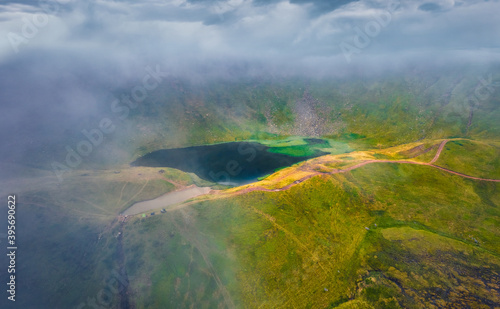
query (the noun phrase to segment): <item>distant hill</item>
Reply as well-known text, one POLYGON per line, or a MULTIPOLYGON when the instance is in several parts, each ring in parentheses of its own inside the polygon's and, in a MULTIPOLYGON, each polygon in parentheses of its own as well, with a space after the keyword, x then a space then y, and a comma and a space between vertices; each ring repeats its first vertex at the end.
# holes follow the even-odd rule
POLYGON ((66 145, 75 148, 80 141, 88 139, 81 131, 96 129, 103 118, 109 118, 117 129, 111 134, 105 134, 104 142, 96 148, 82 164, 89 167, 130 162, 142 155, 155 150, 251 139, 256 140, 276 139, 294 135, 332 138, 346 141, 361 149, 372 147, 386 147, 419 140, 458 137, 490 139, 500 136, 500 70, 494 68, 475 70, 465 67, 436 71, 417 69, 368 77, 330 78, 317 79, 292 77, 288 78, 268 77, 213 78, 201 82, 179 77, 171 77, 164 79, 158 88, 149 92, 143 102, 136 102, 131 94, 132 87, 112 90, 113 95, 118 101, 109 100, 101 103, 100 111, 91 117, 74 122, 70 129, 60 130, 41 145, 35 143, 22 154, 13 156, 12 160, 24 162, 39 167, 49 168, 53 160, 63 160, 67 153, 66 145))

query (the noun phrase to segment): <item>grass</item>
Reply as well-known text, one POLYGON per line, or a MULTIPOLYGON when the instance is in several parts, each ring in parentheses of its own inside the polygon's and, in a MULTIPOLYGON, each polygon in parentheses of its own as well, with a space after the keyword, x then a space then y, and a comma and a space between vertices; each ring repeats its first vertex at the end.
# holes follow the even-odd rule
MULTIPOLYGON (((18 193, 19 200, 17 228, 18 232, 17 239, 19 243, 18 268, 19 272, 17 304, 24 308, 70 308, 86 302, 88 298, 97 298, 100 292, 108 287, 107 283, 114 278, 111 272, 119 270, 117 262, 117 233, 116 216, 132 203, 160 195, 175 188, 172 184, 162 179, 156 169, 135 169, 116 173, 109 171, 76 171, 66 177, 64 182, 60 184, 41 178, 32 184, 32 189, 18 193), (144 179, 147 175, 150 180, 144 179)), ((111 293, 106 305, 114 306, 118 301, 118 293, 111 293)), ((28 180, 35 181, 36 177, 28 180)))
POLYGON ((500 142, 485 142, 469 140, 454 140, 456 141, 451 141, 446 145, 443 153, 435 164, 458 172, 459 172, 469 175, 483 178, 500 179, 500 142))
POLYGON ((265 139, 255 140, 255 141, 272 148, 286 147, 299 146, 304 146, 309 144, 304 140, 304 137, 294 136, 290 137, 286 137, 285 139, 271 140, 265 139))
POLYGON ((411 222, 416 221, 434 230, 463 239, 470 239, 469 235, 475 235, 483 239, 482 246, 500 254, 498 245, 499 239, 494 225, 486 224, 491 216, 496 217, 500 214, 493 206, 498 204, 496 191, 498 184, 473 181, 457 176, 453 176, 432 168, 409 165, 368 165, 352 172, 353 176, 363 183, 363 188, 371 188, 367 193, 375 197, 375 202, 394 219, 411 222), (373 175, 386 175, 382 177, 373 177, 373 175), (459 195, 452 192, 461 192, 459 195))
POLYGON ((164 167, 166 168, 159 169, 162 173, 163 177, 167 180, 171 182, 176 183, 183 186, 188 186, 194 183, 193 177, 189 174, 183 172, 177 169, 164 167))
MULTIPOLYGON (((436 140, 453 137, 487 140, 498 138, 500 130, 498 99, 500 92, 496 91, 486 100, 481 101, 468 128, 469 107, 463 104, 465 98, 473 93, 477 83, 477 76, 484 76, 475 70, 456 71, 452 69, 433 77, 406 72, 399 75, 370 77, 363 79, 324 79, 290 78, 282 79, 242 78, 229 81, 211 80, 201 84, 193 83, 186 79, 174 79, 153 91, 141 105, 132 111, 126 122, 109 145, 114 150, 111 154, 105 150, 97 150, 84 164, 100 167, 129 162, 143 154, 160 149, 246 140, 264 140, 276 145, 289 147, 305 145, 302 137, 295 139, 295 135, 313 135, 305 132, 315 132, 315 137, 338 141, 350 147, 341 147, 344 151, 380 149, 423 140, 436 140), (315 103, 306 107, 318 122, 311 124, 302 122, 300 104, 305 96, 311 97, 315 103), (296 132, 300 125, 308 126, 304 132, 296 132), (314 126, 322 127, 319 131, 312 130, 314 126)), ((50 170, 53 158, 64 158, 67 150, 61 145, 70 144, 82 139, 77 132, 56 145, 46 145, 38 165, 50 170)), ((341 151, 337 145, 331 145, 327 152, 341 151)), ((26 164, 36 164, 26 157, 26 164)), ((85 122, 96 122, 100 119, 89 119, 85 122)), ((116 96, 120 97, 121 91, 117 89, 116 96)))
POLYGON ((133 298, 136 308, 189 308, 193 306, 198 308, 223 306, 226 301, 238 301, 234 299, 226 299, 223 293, 227 293, 223 285, 234 286, 234 276, 231 272, 231 260, 216 246, 206 240, 203 235, 191 233, 192 225, 185 221, 179 211, 178 213, 144 219, 136 219, 127 225, 125 242, 125 253, 127 257, 127 269, 131 283, 131 289, 137 297, 133 298))
MULTIPOLYGON (((238 244, 244 244, 244 260, 253 270, 246 275, 249 281, 265 278, 263 287, 255 287, 248 291, 247 299, 264 299, 260 306, 267 307, 279 306, 285 302, 297 306, 306 306, 312 302, 316 305, 321 306, 357 295, 361 303, 381 308, 402 306, 419 307, 429 305, 425 296, 437 289, 433 284, 437 282, 449 288, 449 282, 440 282, 439 278, 450 271, 456 263, 464 263, 468 260, 462 257, 463 252, 479 255, 476 266, 494 278, 498 268, 499 240, 496 225, 485 228, 485 224, 492 215, 497 219, 499 214, 491 209, 487 202, 478 197, 478 191, 495 200, 495 206, 499 203, 496 184, 483 185, 458 178, 422 166, 376 165, 353 171, 353 176, 335 175, 334 180, 325 181, 320 178, 314 178, 283 193, 254 193, 238 203, 261 216, 244 215, 247 221, 256 220, 272 223, 260 233, 266 237, 241 238, 231 236, 230 247, 238 251, 238 244), (369 235, 383 229, 388 231, 382 233, 394 242, 411 241, 417 235, 421 241, 432 243, 429 250, 440 250, 451 257, 442 267, 437 260, 430 259, 437 271, 431 273, 422 268, 416 275, 431 276, 414 288, 410 283, 390 277, 395 271, 388 266, 385 273, 378 275, 380 284, 363 288, 353 283, 366 271, 371 274, 382 266, 372 261, 366 261, 368 250, 379 250, 392 259, 408 256, 400 262, 411 273, 407 261, 418 258, 421 252, 412 251, 426 246, 418 245, 409 248, 378 248, 376 237, 369 235), (322 278, 334 285, 335 293, 328 293, 324 304, 321 284, 322 278), (325 269, 341 271, 342 277, 328 277, 317 263, 329 265, 325 269), (402 294, 401 289, 393 280, 407 289, 414 289, 418 295, 412 297, 402 294), (449 193, 450 187, 454 191, 457 187, 463 195, 459 197, 449 193), (399 228, 408 233, 398 234, 399 228), (283 246, 289 248, 281 253, 283 246), (399 235, 400 239, 394 239, 394 235, 399 235), (479 239, 479 246, 473 239, 479 239), (297 283, 297 276, 303 280, 297 283), (418 190, 413 189, 419 183, 418 190), (284 254, 291 251, 295 254, 284 254)), ((459 304, 479 305, 497 301, 495 295, 488 295, 486 289, 472 291, 479 299, 470 302, 468 294, 461 294, 454 298, 443 298, 444 302, 459 304)), ((237 235, 252 223, 229 223, 233 227, 228 234, 237 235)), ((219 230, 220 238, 224 238, 223 223, 217 220, 211 233, 219 230)), ((468 268, 467 274, 462 280, 479 280, 472 268, 468 268)), ((461 287, 455 283, 453 293, 459 293, 461 287)), ((215 207, 207 206, 202 208, 213 211, 215 207)), ((258 230, 251 228, 252 234, 258 234, 258 230)), ((387 265, 395 265, 387 260, 387 265)))
MULTIPOLYGON (((299 236, 299 232, 307 228, 315 217, 333 207, 319 202, 327 198, 338 196, 354 205, 351 197, 328 181, 318 180, 307 185, 311 192, 304 196, 304 189, 295 188, 288 196, 258 193, 245 197, 203 202, 181 211, 166 215, 156 216, 145 220, 137 219, 127 224, 126 241, 127 270, 132 281, 137 308, 190 307, 207 307, 224 305, 229 299, 236 304, 253 304, 271 308, 282 304, 296 294, 294 303, 299 306, 316 303, 319 298, 324 305, 330 304, 331 293, 340 297, 346 286, 332 279, 338 276, 353 276, 351 269, 342 269, 342 275, 329 269, 333 260, 329 257, 343 247, 341 255, 334 254, 335 260, 349 262, 365 231, 357 216, 349 216, 354 210, 349 208, 330 211, 332 217, 336 213, 344 213, 327 236, 312 231, 299 236), (358 224, 359 236, 348 235, 341 236, 341 229, 358 224), (318 205, 305 205, 304 201, 318 193, 323 194, 323 199, 318 200, 318 205), (319 185, 334 189, 331 193, 313 187, 319 185), (332 292, 326 295, 323 290, 327 286, 332 292), (225 289, 230 297, 223 297, 225 289), (311 289, 317 291, 311 294, 311 289)), ((329 218, 325 217, 321 220, 325 225, 329 218)))
POLYGON ((430 307, 434 305, 465 307, 480 307, 500 301, 498 293, 491 293, 491 289, 495 287, 495 280, 500 270, 499 258, 486 252, 480 248, 424 230, 414 229, 408 226, 403 226, 376 230, 370 236, 371 241, 363 262, 370 271, 364 276, 358 287, 358 294, 361 298, 371 302, 376 307, 387 308, 389 303, 395 307, 414 308, 430 307))
POLYGON ((270 147, 268 151, 275 153, 279 153, 297 157, 304 156, 311 156, 315 155, 320 151, 327 153, 335 154, 346 153, 353 150, 344 142, 334 141, 336 140, 323 139, 324 143, 309 143, 306 141, 307 137, 291 136, 284 139, 274 140, 257 140, 255 141, 270 147))
MULTIPOLYGON (((450 174, 428 166, 380 163, 363 166, 348 173, 316 176, 283 192, 258 192, 200 201, 178 210, 145 218, 132 218, 123 228, 123 247, 126 267, 130 282, 129 295, 136 308, 203 308, 222 307, 273 308, 280 307, 315 308, 421 308, 433 305, 478 307, 499 302, 494 280, 500 272, 500 211, 500 184, 474 181, 450 174)), ((67 307, 99 293, 119 266, 116 215, 136 201, 150 199, 182 185, 191 184, 192 177, 172 169, 128 168, 115 173, 111 171, 76 172, 58 187, 33 186, 33 191, 22 194, 25 206, 21 215, 30 225, 20 223, 21 241, 36 254, 24 256, 20 261, 33 283, 49 282, 36 290, 23 282, 19 286, 33 295, 22 294, 25 307, 31 307, 35 299, 51 307, 67 307), (61 298, 49 298, 55 293, 63 294, 61 298)), ((350 165, 369 158, 394 158, 403 150, 413 148, 413 144, 393 148, 326 156, 283 169, 266 178, 260 185, 282 187, 308 174, 307 166, 325 169, 350 165), (329 160, 337 160, 337 165, 328 165, 329 160)), ((450 147, 442 153, 466 155, 450 147)), ((117 304, 119 295, 113 294, 112 304, 117 304)), ((424 141, 426 147, 436 143, 424 141)), ((451 147, 466 147, 452 143, 451 147)), ((237 192, 236 187, 226 192, 237 192)))
MULTIPOLYGON (((174 299, 171 305, 203 307, 210 306, 203 287, 212 284, 209 278, 223 278, 224 288, 219 286, 213 295, 220 295, 225 288, 233 303, 252 308, 298 307, 379 308, 423 308, 434 304, 476 307, 498 302, 499 293, 493 291, 500 268, 500 253, 498 227, 500 197, 497 184, 485 184, 464 179, 424 166, 378 164, 366 166, 347 174, 315 177, 284 192, 253 192, 245 195, 207 201, 192 205, 181 212, 153 218, 150 224, 148 220, 133 222, 129 237, 137 246, 129 249, 143 265, 134 272, 153 279, 149 288, 145 278, 144 284, 137 287, 137 294, 146 295, 139 303, 154 307, 162 306, 146 302, 152 299, 174 299), (173 255, 170 260, 175 265, 192 261, 193 270, 161 270, 162 257, 173 255), (151 256, 156 247, 143 247, 151 242, 166 248, 165 254, 151 256), (172 228, 185 240, 175 241, 163 236, 172 228), (192 252, 205 252, 212 262, 210 267, 192 252), (185 281, 199 271, 206 275, 187 285, 185 281), (140 232, 141 226, 151 226, 151 230, 140 232), (166 242, 148 240, 151 235, 166 242), (460 197, 452 192, 461 192, 460 197), (183 298, 174 295, 189 295, 183 298)), ((214 306, 224 306, 225 299, 213 298, 214 306)))
MULTIPOLYGON (((371 164, 344 174, 316 176, 283 192, 254 192, 239 196, 230 196, 239 189, 228 189, 226 197, 195 203, 176 211, 143 219, 135 218, 125 224, 123 243, 126 267, 131 284, 129 296, 137 308, 210 308, 235 306, 249 308, 359 308, 494 307, 500 304, 498 287, 500 246, 500 184, 465 179, 430 167, 394 164, 371 164)), ((449 137, 464 138, 449 143, 436 164, 463 173, 485 178, 500 178, 498 137, 500 133, 498 90, 480 104, 468 129, 469 107, 461 104, 477 85, 477 74, 460 69, 435 76, 406 74, 357 80, 309 80, 305 79, 212 81, 198 85, 176 78, 149 94, 102 150, 98 149, 82 164, 102 168, 68 172, 65 182, 60 184, 31 168, 24 174, 19 167, 10 172, 24 179, 10 183, 20 185, 19 230, 19 257, 18 306, 25 308, 69 308, 98 295, 119 265, 116 215, 135 202, 150 199, 188 184, 211 185, 194 176, 170 169, 121 168, 139 155, 158 149, 255 139, 282 153, 301 155, 313 153, 317 149, 331 153, 327 162, 313 167, 324 172, 332 168, 343 168, 367 159, 407 159, 412 153, 407 151, 420 146, 426 149, 449 137), (308 93, 317 101, 310 112, 322 120, 322 136, 329 144, 308 145, 303 136, 295 136, 298 119, 296 105, 306 92, 306 84, 308 93)), ((259 185, 274 188, 282 187, 311 173, 305 169, 306 162, 279 171, 265 178, 259 185)), ((49 168, 53 159, 66 157, 64 146, 82 140, 78 132, 56 145, 48 145, 36 164, 31 157, 26 160, 31 166, 49 168)), ((428 163, 437 152, 433 149, 412 159, 428 163)), ((118 307, 118 294, 112 294, 110 307, 118 307)))
POLYGON ((272 175, 273 174, 270 174, 260 177, 257 178, 258 181, 261 181, 272 175))
POLYGON ((315 149, 307 145, 302 145, 300 146, 280 147, 276 147, 268 149, 269 152, 275 153, 279 153, 288 155, 296 157, 303 157, 312 156, 316 154, 317 152, 315 149))

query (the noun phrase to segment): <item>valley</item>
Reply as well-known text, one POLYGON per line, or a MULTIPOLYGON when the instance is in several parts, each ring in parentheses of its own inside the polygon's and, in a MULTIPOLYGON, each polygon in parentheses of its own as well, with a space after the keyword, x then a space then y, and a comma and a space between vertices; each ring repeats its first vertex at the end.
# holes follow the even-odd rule
POLYGON ((7 0, 0 2, 0 204, 0 282, 7 288, 0 300, 0 309, 399 309, 500 308, 500 48, 500 1, 398 0, 163 0, 35 1, 7 0))
MULTIPOLYGON (((183 140, 159 139, 164 125, 151 119, 147 126, 155 129, 146 140, 141 137, 142 131, 118 130, 115 139, 92 153, 93 159, 65 172, 61 183, 43 155, 29 165, 20 161, 2 165, 8 176, 2 183, 3 195, 21 186, 19 216, 19 239, 37 256, 20 255, 18 264, 26 277, 18 282, 20 304, 27 307, 40 301, 54 308, 96 304, 118 308, 289 308, 413 308, 449 306, 470 307, 490 306, 499 303, 498 277, 500 273, 499 194, 499 144, 491 117, 499 111, 496 103, 484 104, 489 113, 477 111, 466 135, 468 117, 443 112, 425 120, 418 109, 413 110, 426 131, 405 130, 407 115, 393 125, 386 120, 413 113, 411 103, 400 96, 392 97, 394 89, 389 87, 384 98, 386 106, 361 104, 351 108, 348 103, 315 103, 318 115, 331 108, 323 125, 334 127, 341 112, 343 127, 336 134, 323 136, 288 135, 287 128, 295 123, 294 104, 302 95, 281 104, 275 114, 263 113, 267 120, 245 128, 244 120, 215 120, 208 123, 211 128, 224 124, 225 134, 213 139, 192 136, 183 140), (174 165, 171 158, 158 165, 142 166, 135 163, 163 148, 170 151, 155 154, 157 160, 172 154, 181 165, 174 165), (134 143, 117 143, 123 133, 144 145, 127 151, 134 143), (125 282, 116 289, 108 288, 117 278, 125 282), (275 123, 281 123, 282 133, 271 133, 275 123), (115 155, 99 160, 112 146, 115 155), (272 157, 286 159, 278 164, 270 164, 272 157), (210 177, 210 171, 215 175, 225 172, 231 177, 210 177), (55 291, 65 296, 55 299, 48 296, 55 291), (391 129, 401 126, 400 133, 392 135, 391 129), (215 149, 221 149, 227 157, 222 158, 215 149), (38 293, 41 282, 53 282, 45 285, 38 293), (56 284, 49 277, 61 278, 56 284), (230 127, 238 121, 239 129, 230 127)), ((327 97, 324 88, 310 88, 306 102, 312 102, 314 97, 327 97)), ((249 100, 245 117, 259 109, 256 101, 249 100)), ((138 113, 129 117, 131 127, 145 116, 138 113)), ((430 110, 439 110, 438 105, 429 105, 430 110)))
MULTIPOLYGON (((413 161, 407 160, 382 160, 378 159, 372 160, 361 160, 361 162, 353 165, 345 166, 341 160, 338 160, 335 156, 329 157, 324 156, 317 159, 308 160, 305 164, 300 164, 291 171, 284 171, 282 177, 272 174, 263 179, 270 178, 274 180, 270 183, 266 183, 266 187, 260 186, 259 183, 248 185, 239 186, 234 190, 228 190, 224 191, 218 190, 206 190, 207 188, 203 188, 193 187, 179 191, 184 197, 171 196, 172 193, 168 193, 154 200, 137 203, 123 213, 125 216, 138 214, 152 210, 157 210, 175 204, 180 204, 174 209, 179 209, 184 201, 188 200, 198 195, 203 195, 211 191, 210 195, 231 195, 245 194, 254 191, 279 192, 287 190, 313 177, 324 175, 330 175, 340 173, 345 173, 369 164, 378 163, 401 164, 412 164, 428 166, 439 169, 448 173, 474 180, 490 182, 500 182, 500 179, 490 179, 477 177, 450 170, 434 164, 439 158, 445 146, 450 140, 446 139, 435 145, 437 150, 435 155, 430 162, 423 162, 417 159, 413 161), (342 169, 331 169, 332 162, 339 164, 344 166, 342 169), (282 184, 290 181, 294 181, 287 185, 277 188, 273 188, 276 183, 282 184), (303 177, 296 180, 298 174, 303 177), (303 176, 306 172, 307 176, 303 176)), ((407 146, 403 145, 399 148, 399 152, 403 152, 407 146)), ((457 141, 463 141, 460 139, 453 139, 457 141)), ((356 163, 358 160, 348 163, 356 163)), ((210 199, 213 197, 207 197, 204 199, 210 199)), ((359 156, 367 155, 356 154, 359 156)))

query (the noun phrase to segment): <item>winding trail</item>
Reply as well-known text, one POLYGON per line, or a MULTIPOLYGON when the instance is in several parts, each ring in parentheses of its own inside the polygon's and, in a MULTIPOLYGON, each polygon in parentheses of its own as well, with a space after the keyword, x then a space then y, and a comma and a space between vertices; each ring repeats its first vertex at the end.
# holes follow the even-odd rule
MULTIPOLYGON (((212 190, 207 194, 212 195, 240 195, 255 191, 274 192, 278 192, 287 190, 296 185, 316 176, 323 175, 331 175, 350 172, 351 171, 369 164, 379 163, 402 164, 409 164, 427 166, 442 170, 442 171, 462 177, 479 181, 494 182, 500 182, 500 179, 487 179, 468 175, 445 168, 434 164, 439 158, 446 144, 451 140, 445 139, 440 144, 435 155, 431 161, 427 162, 422 162, 406 160, 366 160, 349 167, 341 169, 334 169, 328 172, 321 172, 308 169, 309 174, 281 188, 271 189, 260 186, 250 187, 244 188, 238 191, 230 192, 225 192, 217 190, 212 190)), ((171 211, 180 209, 199 201, 200 200, 185 203, 181 201, 176 201, 178 205, 167 209, 167 211, 171 211)), ((150 209, 162 208, 158 205, 150 209)), ((126 210, 123 214, 132 214, 130 213, 125 213, 130 210, 126 210)), ((141 210, 143 213, 145 210, 141 210)))
MULTIPOLYGON (((311 174, 303 177, 281 188, 273 189, 265 188, 261 186, 249 187, 243 189, 235 192, 225 193, 213 190, 208 193, 217 194, 239 195, 254 191, 277 192, 287 190, 296 185, 316 176, 323 175, 330 175, 344 173, 351 171, 369 164, 380 163, 403 164, 410 164, 427 166, 439 169, 445 172, 466 178, 475 180, 491 182, 500 182, 500 179, 487 179, 468 175, 454 171, 445 168, 434 164, 439 158, 446 144, 450 140, 446 139, 441 142, 435 155, 429 163, 423 162, 404 160, 367 160, 343 169, 334 169, 328 172, 321 172, 310 170, 311 174)), ((205 244, 200 241, 193 234, 194 228, 189 228, 191 225, 186 213, 182 212, 185 217, 186 225, 182 227, 174 222, 176 227, 193 245, 198 251, 202 257, 221 292, 227 308, 236 308, 230 294, 219 277, 209 258, 208 249, 205 244)), ((120 308, 126 309, 134 307, 129 298, 128 278, 125 266, 125 260, 122 243, 123 231, 124 222, 120 222, 117 253, 118 261, 120 268, 120 275, 124 278, 126 283, 124 288, 120 293, 120 308)), ((253 211, 262 216, 273 224, 277 228, 282 231, 307 252, 312 255, 313 260, 320 262, 314 254, 308 250, 306 245, 304 244, 290 232, 276 223, 273 217, 253 207, 253 211)), ((192 201, 187 203, 181 202, 177 206, 167 211, 171 211, 180 209, 199 201, 192 201)), ((139 192, 134 195, 132 199, 142 191, 147 184, 147 181, 139 192)), ((125 184, 121 191, 118 203, 120 203, 121 197, 126 184, 125 184)), ((325 269, 322 264, 318 264, 324 271, 325 269)), ((158 208, 157 204, 154 208, 158 208)))
POLYGON ((446 139, 442 141, 437 151, 435 156, 434 157, 429 163, 431 165, 435 163, 439 158, 446 144, 449 140, 450 139, 446 139))
POLYGON ((471 179, 482 181, 493 182, 500 182, 500 179, 487 179, 468 175, 447 169, 443 167, 435 165, 434 164, 439 158, 446 144, 449 140, 447 139, 442 141, 433 159, 429 163, 422 162, 403 160, 368 160, 349 167, 344 169, 336 169, 330 172, 315 172, 300 179, 295 181, 288 185, 281 188, 274 189, 270 189, 259 186, 257 187, 250 187, 233 193, 238 195, 243 194, 254 191, 276 192, 283 191, 287 190, 293 186, 303 182, 313 177, 320 175, 330 175, 348 172, 366 165, 376 163, 408 164, 421 165, 428 166, 439 169, 446 172, 466 178, 471 179))

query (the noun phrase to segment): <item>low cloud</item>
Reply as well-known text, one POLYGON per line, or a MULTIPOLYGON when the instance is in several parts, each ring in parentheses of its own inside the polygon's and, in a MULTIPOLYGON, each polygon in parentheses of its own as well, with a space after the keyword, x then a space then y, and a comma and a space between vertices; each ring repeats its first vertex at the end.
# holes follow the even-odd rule
POLYGON ((367 74, 384 70, 395 70, 410 63, 431 66, 436 63, 495 62, 499 61, 500 24, 494 12, 500 9, 500 1, 387 1, 383 0, 335 1, 306 0, 274 1, 217 0, 127 1, 97 0, 93 1, 46 0, 42 1, 4 1, 0 6, 0 89, 3 102, 0 108, 3 115, 11 115, 1 126, 2 136, 14 143, 45 143, 43 138, 34 138, 36 132, 44 132, 43 136, 54 136, 74 121, 99 113, 109 105, 108 98, 114 89, 126 87, 142 77, 146 66, 159 64, 174 75, 182 75, 197 80, 205 78, 249 74, 327 76, 341 76, 354 73, 367 74), (348 62, 343 43, 352 45, 356 49, 348 62), (360 31, 369 37, 369 43, 358 46, 360 31), (25 133, 14 138, 8 134, 10 127, 25 133))
MULTIPOLYGON (((378 53, 382 52, 390 57, 397 56, 401 51, 408 52, 433 49, 443 53, 453 53, 455 49, 495 48, 500 36, 500 25, 492 12, 500 8, 499 1, 456 2, 451 0, 398 2, 374 0, 356 1, 333 1, 305 0, 279 1, 180 1, 91 1, 84 4, 74 1, 59 2, 52 0, 60 9, 49 15, 49 22, 38 30, 37 35, 18 46, 21 54, 27 57, 41 49, 53 52, 84 54, 93 59, 97 54, 113 55, 117 61, 132 61, 177 59, 171 62, 229 58, 247 60, 297 62, 309 57, 331 57, 342 54, 339 44, 355 36, 354 27, 361 27, 377 16, 384 13, 391 6, 397 6, 391 17, 391 24, 385 28, 371 48, 362 54, 378 53)), ((26 20, 31 21, 44 12, 43 8, 34 1, 21 4, 15 1, 8 1, 0 6, 0 39, 1 44, 0 63, 5 63, 17 56, 8 37, 9 32, 21 35, 26 20)))

